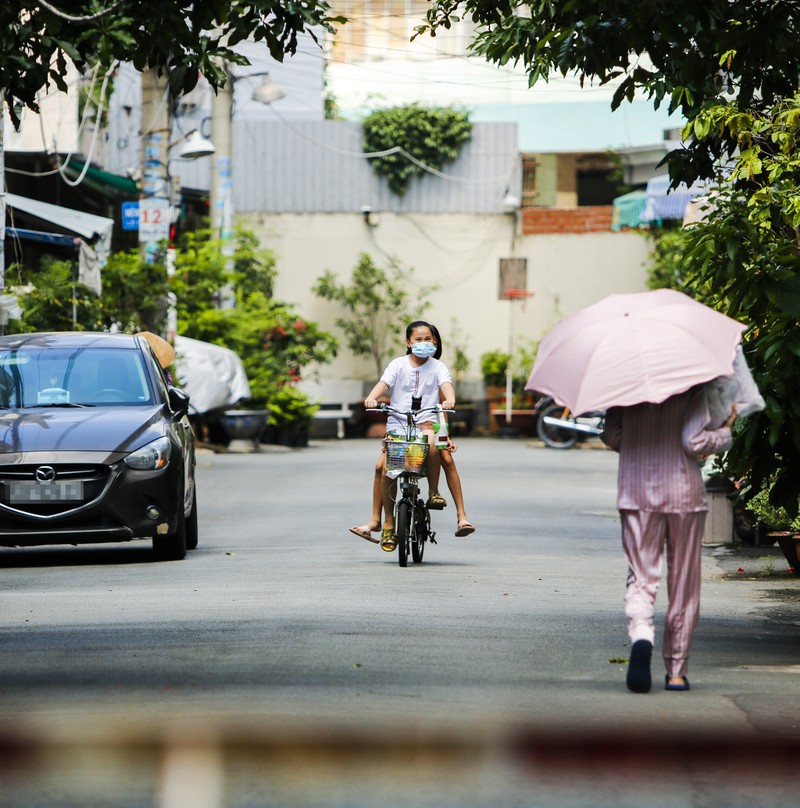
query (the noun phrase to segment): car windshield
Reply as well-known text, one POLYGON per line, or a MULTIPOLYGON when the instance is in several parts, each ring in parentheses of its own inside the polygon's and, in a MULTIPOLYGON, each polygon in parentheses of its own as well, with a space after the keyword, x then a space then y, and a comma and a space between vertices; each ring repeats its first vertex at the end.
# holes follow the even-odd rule
POLYGON ((134 405, 152 404, 152 394, 140 352, 136 350, 88 347, 68 348, 35 348, 27 347, 23 349, 0 351, 0 406, 7 408, 134 405))

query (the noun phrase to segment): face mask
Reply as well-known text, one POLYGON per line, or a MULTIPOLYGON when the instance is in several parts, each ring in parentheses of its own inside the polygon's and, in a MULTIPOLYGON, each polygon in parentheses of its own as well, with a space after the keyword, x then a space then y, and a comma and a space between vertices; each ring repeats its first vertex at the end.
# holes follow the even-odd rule
POLYGON ((414 355, 420 358, 427 358, 433 356, 437 349, 435 344, 432 342, 424 341, 422 342, 415 343, 411 346, 411 350, 414 355))

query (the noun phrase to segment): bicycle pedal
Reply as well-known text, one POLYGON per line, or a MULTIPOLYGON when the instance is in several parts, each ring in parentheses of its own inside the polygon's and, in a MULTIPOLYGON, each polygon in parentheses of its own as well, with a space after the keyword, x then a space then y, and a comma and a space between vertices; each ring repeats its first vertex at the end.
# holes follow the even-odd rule
POLYGON ((428 541, 433 544, 437 544, 435 537, 435 532, 431 531, 429 536, 428 541))

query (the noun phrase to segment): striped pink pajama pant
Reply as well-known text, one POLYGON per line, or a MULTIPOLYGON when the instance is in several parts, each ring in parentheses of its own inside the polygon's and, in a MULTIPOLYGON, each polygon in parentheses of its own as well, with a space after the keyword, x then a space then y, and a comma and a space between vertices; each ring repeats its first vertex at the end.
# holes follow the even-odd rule
POLYGON ((622 540, 628 564, 627 588, 625 598, 625 611, 631 643, 643 639, 654 643, 654 607, 661 577, 664 551, 666 545, 668 605, 665 622, 663 654, 667 675, 671 677, 686 676, 693 631, 699 614, 701 569, 701 548, 706 512, 666 513, 631 510, 621 510, 622 540))

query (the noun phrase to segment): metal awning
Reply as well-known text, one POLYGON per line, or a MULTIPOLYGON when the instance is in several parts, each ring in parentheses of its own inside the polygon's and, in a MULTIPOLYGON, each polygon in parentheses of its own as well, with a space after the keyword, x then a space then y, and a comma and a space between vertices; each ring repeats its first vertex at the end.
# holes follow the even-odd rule
POLYGON ((123 200, 135 200, 139 198, 139 189, 137 183, 129 177, 111 173, 103 170, 93 165, 85 166, 85 160, 73 155, 66 160, 62 167, 65 174, 73 179, 81 175, 83 183, 107 197, 118 201, 123 200))
POLYGON ((640 216, 645 207, 647 195, 645 191, 640 190, 636 190, 619 197, 613 199, 612 218, 612 223, 611 228, 616 231, 622 228, 636 228, 641 224, 640 220, 640 216))
POLYGON ((665 220, 682 220, 688 207, 697 196, 705 192, 705 186, 700 182, 688 187, 682 182, 674 189, 670 187, 670 178, 666 175, 658 175, 647 182, 646 190, 637 190, 613 199, 612 230, 618 230, 624 227, 636 227, 661 226, 665 220))
POLYGON ((13 227, 6 227, 6 237, 23 239, 61 246, 77 250, 81 242, 73 236, 45 232, 13 227))
POLYGON ((698 182, 687 188, 686 183, 681 183, 675 188, 670 188, 670 179, 668 175, 660 175, 650 179, 647 184, 645 205, 639 217, 641 223, 645 223, 670 219, 682 220, 687 206, 692 199, 704 191, 704 186, 698 182))
POLYGON ((8 193, 5 198, 7 206, 58 226, 83 237, 88 240, 93 240, 109 233, 115 224, 113 219, 92 214, 8 193))

